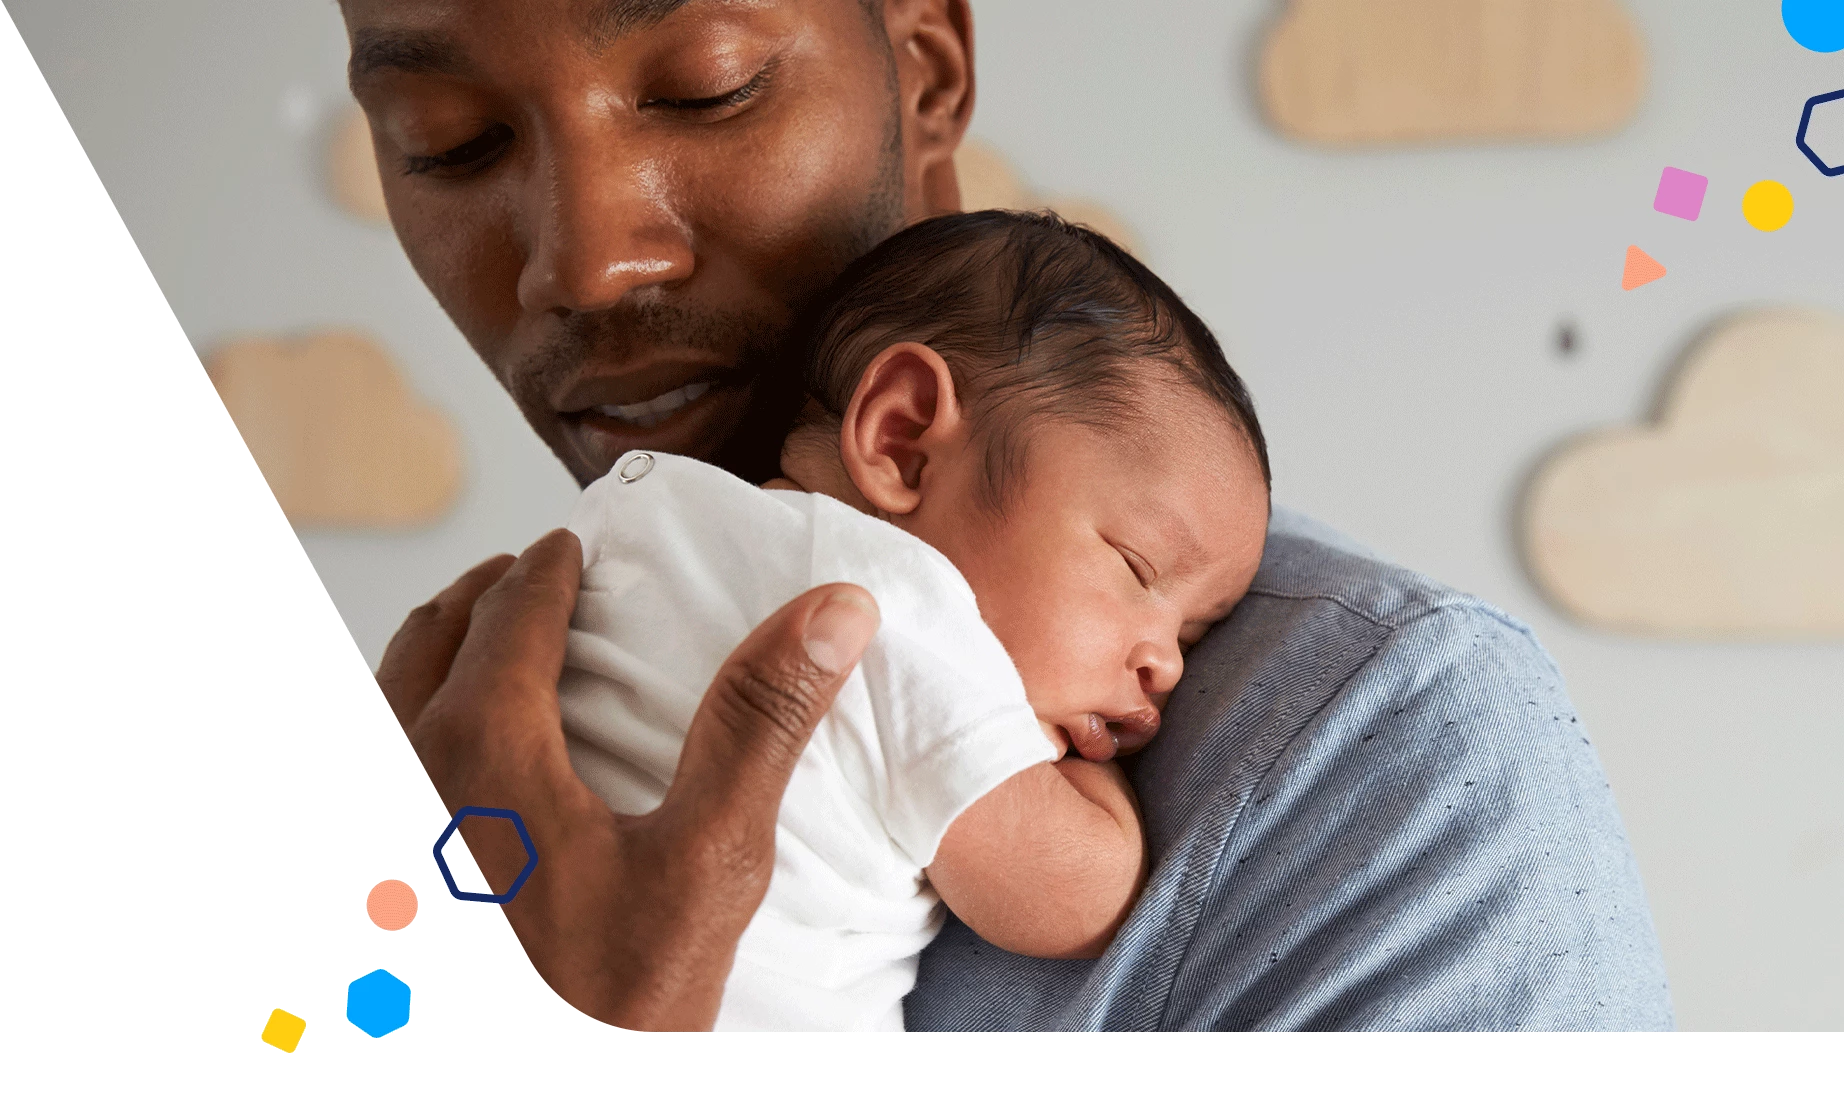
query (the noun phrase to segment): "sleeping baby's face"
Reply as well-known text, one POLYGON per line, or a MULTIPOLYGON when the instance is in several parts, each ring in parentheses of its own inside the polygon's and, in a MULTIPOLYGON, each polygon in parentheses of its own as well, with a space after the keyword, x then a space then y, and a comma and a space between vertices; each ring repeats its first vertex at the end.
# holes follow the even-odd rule
POLYGON ((1269 495, 1256 457, 1241 433, 1214 403, 1180 387, 1149 389, 1144 424, 1130 434, 1107 433, 1064 422, 1048 422, 1029 434, 1023 477, 1008 490, 1004 513, 996 518, 975 500, 981 451, 936 459, 936 482, 962 486, 958 493, 939 484, 900 524, 944 553, 969 580, 984 616, 1020 670, 1031 703, 1053 739, 1095 760, 1142 747, 1157 729, 1159 710, 1182 674, 1185 652, 1246 594, 1261 558, 1268 523, 1269 495))
POLYGON ((1141 748, 1158 728, 1159 712, 1183 671, 1184 653, 1246 594, 1261 559, 1270 512, 1267 485, 1251 442, 1219 404, 1151 369, 1135 399, 1142 412, 1125 431, 1103 432, 1055 417, 1028 418, 1016 442, 1024 444, 1023 473, 1003 488, 1003 511, 993 513, 987 480, 989 439, 961 407, 944 360, 925 345, 900 342, 879 354, 864 374, 836 434, 817 422, 791 436, 783 453, 784 485, 829 494, 905 529, 943 553, 971 584, 982 615, 1011 655, 1044 730, 1059 747, 1098 761, 1141 748))

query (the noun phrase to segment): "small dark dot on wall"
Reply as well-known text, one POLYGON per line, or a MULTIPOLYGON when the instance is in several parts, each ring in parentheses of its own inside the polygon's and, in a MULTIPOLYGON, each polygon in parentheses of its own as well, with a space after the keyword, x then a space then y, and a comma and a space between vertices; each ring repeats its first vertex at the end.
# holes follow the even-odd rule
POLYGON ((1581 340, 1578 329, 1574 322, 1566 319, 1559 323, 1556 329, 1554 341, 1557 352, 1565 359, 1576 355, 1581 345, 1581 340))

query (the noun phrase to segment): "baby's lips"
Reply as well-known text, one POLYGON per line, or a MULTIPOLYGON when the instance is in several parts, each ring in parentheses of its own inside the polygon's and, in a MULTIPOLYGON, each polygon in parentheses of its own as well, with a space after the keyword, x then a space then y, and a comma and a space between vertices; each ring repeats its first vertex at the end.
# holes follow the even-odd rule
POLYGON ((1108 724, 1099 714, 1088 714, 1077 729, 1070 731, 1071 738, 1078 752, 1086 759, 1098 762, 1112 760, 1117 754, 1119 747, 1115 736, 1108 728, 1108 724))
POLYGON ((1114 734, 1119 746, 1119 753, 1123 755, 1135 752, 1147 745, 1159 730, 1161 719, 1158 710, 1149 707, 1143 710, 1123 717, 1115 722, 1114 734))
POLYGON ((1062 729, 1039 718, 1040 725, 1059 752, 1059 760, 1073 747, 1084 759, 1098 762, 1107 761, 1143 748, 1157 732, 1161 721, 1158 711, 1150 707, 1116 718, 1110 718, 1091 712, 1062 729))

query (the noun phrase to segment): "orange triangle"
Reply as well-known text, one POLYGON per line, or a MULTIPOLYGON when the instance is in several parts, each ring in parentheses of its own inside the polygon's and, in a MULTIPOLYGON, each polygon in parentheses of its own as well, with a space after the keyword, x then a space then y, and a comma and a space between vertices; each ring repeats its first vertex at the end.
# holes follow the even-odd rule
POLYGON ((1636 246, 1629 246, 1626 254, 1622 284, 1623 290, 1631 290, 1663 277, 1667 272, 1664 266, 1636 246))

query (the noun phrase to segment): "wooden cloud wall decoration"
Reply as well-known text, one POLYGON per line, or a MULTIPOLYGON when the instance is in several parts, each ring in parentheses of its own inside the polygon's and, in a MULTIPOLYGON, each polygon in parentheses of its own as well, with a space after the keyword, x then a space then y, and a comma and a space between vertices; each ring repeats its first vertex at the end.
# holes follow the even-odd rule
POLYGON ((1525 497, 1522 529, 1526 561, 1537 583, 1567 612, 1589 625, 1648 635, 1740 640, 1844 638, 1844 318, 1814 310, 1781 308, 1751 312, 1723 322, 1696 345, 1671 387, 1658 424, 1596 433, 1567 445, 1541 466, 1525 497))
POLYGON ((296 527, 406 527, 434 523, 453 505, 462 484, 460 438, 446 417, 413 394, 390 355, 367 337, 351 332, 327 332, 296 340, 250 339, 223 346, 207 362, 207 372, 285 514, 296 527))
POLYGON ((1137 254, 1140 246, 1131 228, 1108 207, 1090 199, 1063 195, 1043 195, 1031 187, 1003 153, 990 144, 978 139, 966 138, 955 153, 955 167, 960 186, 962 210, 969 211, 989 209, 1034 210, 1047 208, 1071 222, 1085 225, 1103 234, 1128 251, 1137 254))
POLYGON ((1646 84, 1645 53, 1636 27, 1618 0, 1289 0, 1260 52, 1259 99, 1272 126, 1291 139, 1331 145, 1367 145, 1508 140, 1552 140, 1608 134, 1624 125, 1636 109, 1646 84))
POLYGON ((388 224, 389 217, 368 119, 358 107, 352 105, 339 115, 329 133, 326 155, 327 186, 335 203, 349 214, 367 223, 388 224))

